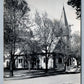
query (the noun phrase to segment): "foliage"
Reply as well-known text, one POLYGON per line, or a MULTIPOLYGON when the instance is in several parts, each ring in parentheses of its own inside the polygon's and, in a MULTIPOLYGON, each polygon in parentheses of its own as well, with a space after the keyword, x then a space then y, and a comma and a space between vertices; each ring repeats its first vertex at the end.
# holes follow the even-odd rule
POLYGON ((5 3, 4 4, 5 7, 11 11, 15 10, 17 12, 21 12, 21 16, 22 16, 28 11, 30 11, 29 7, 28 6, 28 5, 25 0, 4 0, 5 3))
POLYGON ((5 45, 3 46, 5 46, 5 50, 7 50, 11 51, 9 50, 14 51, 15 49, 15 44, 18 37, 18 30, 20 22, 19 24, 19 22, 24 15, 26 13, 30 10, 27 3, 26 4, 25 0, 4 0, 4 41, 5 45))
POLYGON ((81 53, 80 55, 81 51, 80 51, 81 49, 80 50, 81 46, 80 42, 81 44, 80 40, 81 42, 80 34, 79 36, 78 32, 76 32, 72 35, 71 44, 71 49, 73 53, 74 53, 77 58, 81 56, 81 53))
POLYGON ((67 4, 68 2, 68 5, 70 5, 74 8, 76 9, 77 18, 80 18, 81 16, 81 0, 68 0, 67 4))

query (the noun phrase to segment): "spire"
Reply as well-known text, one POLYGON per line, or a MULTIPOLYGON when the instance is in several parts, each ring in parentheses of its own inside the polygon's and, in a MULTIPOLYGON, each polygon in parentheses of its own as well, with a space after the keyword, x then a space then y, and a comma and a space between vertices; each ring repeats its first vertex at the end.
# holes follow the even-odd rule
POLYGON ((69 35, 69 27, 67 19, 65 10, 64 5, 62 11, 62 12, 60 20, 60 23, 64 25, 65 28, 63 30, 63 35, 69 35))
POLYGON ((65 26, 68 26, 68 23, 65 10, 64 6, 63 5, 63 10, 64 18, 65 26))
POLYGON ((60 23, 61 21, 64 25, 64 26, 68 27, 68 23, 65 10, 64 6, 63 4, 62 15, 61 13, 60 23))
POLYGON ((60 21, 63 25, 64 23, 65 28, 64 26, 65 29, 62 30, 64 31, 63 34, 62 39, 64 35, 65 37, 66 35, 66 43, 67 41, 66 49, 67 51, 66 52, 68 53, 70 49, 70 34, 69 27, 67 19, 65 9, 63 5, 63 8, 62 13, 60 21))

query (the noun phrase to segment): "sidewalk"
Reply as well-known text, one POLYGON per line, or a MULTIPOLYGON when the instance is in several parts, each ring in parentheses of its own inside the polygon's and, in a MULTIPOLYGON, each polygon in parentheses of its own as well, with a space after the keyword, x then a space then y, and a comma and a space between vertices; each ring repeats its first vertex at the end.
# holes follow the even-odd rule
POLYGON ((44 70, 30 70, 32 71, 26 70, 16 70, 18 71, 14 71, 14 76, 12 77, 10 77, 10 73, 9 72, 5 72, 4 75, 5 75, 4 78, 5 81, 12 80, 16 80, 27 79, 41 77, 50 76, 64 74, 75 74, 77 72, 66 72, 60 71, 48 70, 48 72, 46 74, 44 70))
POLYGON ((23 79, 27 78, 27 79, 31 78, 42 77, 52 75, 56 74, 54 75, 59 74, 52 71, 48 71, 48 73, 44 73, 46 72, 43 70, 30 70, 32 71, 26 70, 17 70, 19 71, 14 71, 14 76, 12 77, 10 77, 10 73, 9 72, 5 72, 4 76, 5 74, 4 79, 5 80, 14 80, 23 79))

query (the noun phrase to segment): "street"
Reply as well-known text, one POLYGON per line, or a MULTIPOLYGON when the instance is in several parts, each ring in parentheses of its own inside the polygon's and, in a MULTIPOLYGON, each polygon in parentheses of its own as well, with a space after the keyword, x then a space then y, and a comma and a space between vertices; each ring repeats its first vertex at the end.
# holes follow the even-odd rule
POLYGON ((4 84, 81 84, 80 81, 81 81, 80 77, 81 77, 80 73, 76 73, 78 74, 61 74, 52 76, 40 77, 36 78, 24 79, 16 80, 12 80, 4 81, 4 84))

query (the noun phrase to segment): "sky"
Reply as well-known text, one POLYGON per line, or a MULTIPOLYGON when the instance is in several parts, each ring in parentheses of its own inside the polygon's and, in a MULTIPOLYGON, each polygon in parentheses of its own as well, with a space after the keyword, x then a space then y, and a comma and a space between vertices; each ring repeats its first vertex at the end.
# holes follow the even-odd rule
POLYGON ((72 6, 67 5, 67 0, 26 0, 29 5, 29 6, 31 10, 30 13, 31 11, 31 16, 33 16, 36 10, 40 13, 48 12, 47 13, 49 18, 53 20, 56 19, 56 20, 60 20, 62 12, 63 6, 64 4, 66 15, 69 25, 74 25, 72 26, 71 27, 71 32, 73 33, 77 31, 80 33, 80 28, 81 30, 80 24, 80 20, 75 18, 77 17, 75 12, 76 12, 74 8, 72 8, 72 6))

